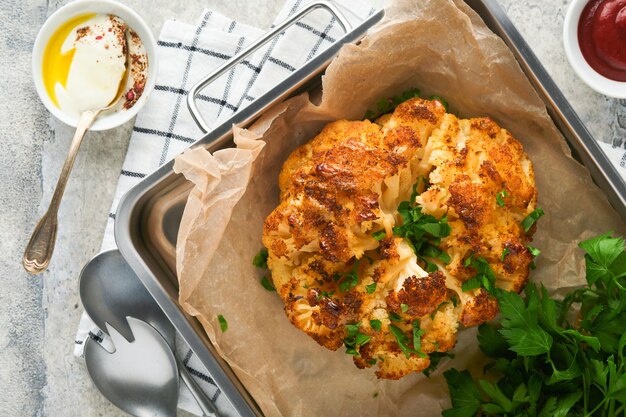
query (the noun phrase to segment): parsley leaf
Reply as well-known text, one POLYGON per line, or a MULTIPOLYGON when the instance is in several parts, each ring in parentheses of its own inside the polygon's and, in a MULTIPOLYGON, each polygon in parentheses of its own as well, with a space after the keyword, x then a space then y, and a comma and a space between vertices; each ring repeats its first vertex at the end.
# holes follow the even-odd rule
POLYGON ((611 275, 610 267, 613 263, 623 252, 623 240, 619 238, 611 238, 609 233, 608 233, 580 243, 579 246, 587 252, 585 257, 588 285, 593 285, 599 279, 605 280, 611 275))
POLYGON ((500 334, 496 328, 487 324, 481 324, 478 329, 478 339, 480 348, 485 355, 492 358, 503 357, 508 357, 508 345, 506 339, 500 334))
POLYGON ((400 322, 404 321, 402 319, 397 313, 393 312, 389 312, 389 320, 392 321, 396 322, 400 322))
POLYGON ((399 214, 402 219, 402 225, 393 227, 393 234, 399 237, 403 237, 413 250, 427 265, 426 269, 430 272, 437 270, 436 265, 430 263, 426 258, 437 258, 447 264, 451 261, 451 257, 437 246, 441 241, 442 238, 449 236, 451 231, 446 214, 440 220, 431 215, 422 213, 422 209, 413 203, 417 194, 417 187, 422 181, 427 182, 418 178, 417 182, 414 186, 414 195, 411 196, 411 201, 402 201, 397 208, 399 214))
POLYGON ((464 262, 465 267, 471 267, 477 271, 476 275, 463 283, 461 288, 464 292, 476 289, 481 287, 488 291, 491 295, 496 295, 498 291, 495 285, 497 278, 494 271, 492 269, 487 260, 481 257, 476 257, 472 255, 466 259, 465 264, 464 262))
POLYGON ((528 232, 533 225, 534 225, 537 220, 545 214, 542 208, 537 208, 527 216, 522 222, 522 227, 524 228, 525 232, 528 232))
POLYGON ((426 357, 426 356, 421 350, 421 336, 423 336, 425 332, 425 331, 420 328, 420 322, 419 320, 415 320, 412 324, 413 346, 413 347, 418 354, 422 357, 426 357))
POLYGON ((261 279, 260 284, 268 291, 276 291, 276 289, 273 283, 269 277, 265 276, 261 279))
POLYGON ((579 244, 579 247, 586 251, 589 257, 595 262, 608 268, 617 258, 617 257, 624 252, 624 240, 620 238, 612 238, 610 232, 597 237, 584 241, 579 244))
POLYGON ((355 324, 350 324, 346 325, 346 330, 347 334, 344 340, 344 344, 346 348, 346 353, 355 356, 360 357, 359 348, 370 341, 371 337, 359 332, 360 322, 355 324))
POLYGON ((503 207, 506 205, 504 198, 508 196, 509 195, 507 191, 505 190, 501 190, 496 196, 496 201, 498 206, 503 207))
POLYGON ((501 255, 501 262, 504 262, 505 257, 511 252, 509 248, 504 248, 501 255))
POLYGON ((501 292, 498 298, 502 320, 501 318, 503 329, 499 331, 509 343, 511 350, 523 356, 534 356, 549 352, 552 345, 553 340, 552 336, 540 327, 538 323, 537 307, 526 306, 523 299, 518 294, 511 292, 501 292))
POLYGON ((401 311, 405 313, 407 312, 409 308, 407 304, 402 303, 400 306, 401 307, 401 311))
POLYGON ((368 294, 372 294, 376 291, 377 283, 375 282, 371 284, 365 286, 366 290, 366 291, 368 294))
POLYGON ((267 261, 268 257, 268 251, 266 248, 262 248, 254 257, 252 262, 255 267, 264 269, 268 269, 267 261))
POLYGON ((481 404, 481 395, 469 372, 465 371, 460 372, 455 369, 445 371, 444 376, 449 387, 453 408, 445 410, 441 413, 445 417, 473 417, 478 411, 481 404))
POLYGON ((355 261, 350 271, 342 276, 340 276, 335 280, 341 280, 339 283, 339 290, 342 292, 346 292, 352 288, 356 287, 358 285, 359 281, 357 272, 359 267, 359 260, 355 260, 355 261))
POLYGON ((540 255, 541 253, 542 252, 538 249, 530 245, 527 245, 527 248, 530 252, 533 257, 536 257, 540 255))
POLYGON ((220 325, 220 328, 222 333, 227 331, 228 328, 228 324, 226 320, 223 315, 222 316, 221 314, 217 316, 218 321, 220 325))
POLYGON ((378 241, 379 241, 385 238, 386 236, 386 230, 384 229, 377 231, 372 234, 372 238, 373 238, 378 241))
POLYGON ((394 325, 390 325, 389 328, 391 332, 395 338, 400 348, 408 359, 412 353, 418 353, 415 349, 411 348, 409 344, 409 340, 405 333, 398 327, 394 325))
POLYGON ((364 119, 373 120, 384 114, 388 113, 392 111, 400 104, 405 101, 415 97, 420 97, 420 90, 416 88, 405 91, 398 95, 387 98, 382 99, 377 102, 377 111, 368 110, 363 117, 364 119))
POLYGON ((370 325, 374 330, 379 331, 381 330, 381 321, 376 319, 372 319, 371 321, 370 319, 370 325))
POLYGON ((427 368, 422 371, 428 378, 436 370, 440 363, 442 359, 446 358, 454 358, 454 355, 448 352, 440 352, 434 351, 436 352, 429 353, 430 364, 428 368, 427 368))
POLYGON ((318 300, 318 301, 323 297, 327 298, 331 298, 334 296, 335 292, 336 291, 321 291, 317 298, 318 300))

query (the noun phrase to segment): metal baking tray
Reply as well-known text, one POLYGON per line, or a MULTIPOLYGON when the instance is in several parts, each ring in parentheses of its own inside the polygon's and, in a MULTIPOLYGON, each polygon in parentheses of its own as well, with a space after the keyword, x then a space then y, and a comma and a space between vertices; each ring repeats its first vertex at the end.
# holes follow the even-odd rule
MULTIPOLYGON (((172 172, 173 162, 168 162, 124 195, 118 207, 115 225, 115 237, 121 253, 203 364, 239 414, 243 416, 262 416, 261 410, 228 365, 219 357, 198 321, 184 312, 179 305, 174 252, 178 228, 186 200, 191 187, 183 177, 172 172)), ((509 47, 545 104, 552 119, 567 140, 575 156, 587 167, 595 181, 622 217, 626 220, 626 184, 610 162, 497 2, 497 0, 466 0, 467 4, 482 18, 490 29, 502 38, 509 47)), ((341 47, 362 37, 369 28, 382 19, 384 12, 381 10, 339 40, 329 48, 229 120, 204 136, 192 146, 204 146, 213 151, 232 145, 232 125, 248 126, 268 107, 290 96, 319 87, 322 73, 341 47)), ((203 129, 203 123, 193 104, 194 97, 202 86, 225 71, 229 62, 209 76, 195 89, 190 92, 190 110, 203 129)), ((333 13, 338 11, 322 0, 312 8, 324 7, 333 13)), ((283 31, 282 25, 267 35, 283 31)), ((300 16, 294 16, 288 24, 295 22, 300 16)), ((230 61, 241 61, 243 57, 238 56, 230 61)))

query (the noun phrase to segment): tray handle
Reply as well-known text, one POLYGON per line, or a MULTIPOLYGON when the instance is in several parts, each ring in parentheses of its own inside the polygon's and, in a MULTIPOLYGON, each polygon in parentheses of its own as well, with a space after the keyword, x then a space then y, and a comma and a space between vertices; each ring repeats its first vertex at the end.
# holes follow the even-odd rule
POLYGON ((194 85, 189 91, 187 97, 187 105, 192 117, 203 133, 207 133, 211 129, 205 121, 204 121, 196 104, 196 100, 199 92, 210 84, 216 79, 231 69, 261 47, 305 16, 311 12, 318 9, 327 9, 337 20, 342 29, 347 33, 351 29, 351 25, 342 13, 331 2, 324 0, 317 0, 301 10, 281 23, 233 57, 221 66, 194 85))

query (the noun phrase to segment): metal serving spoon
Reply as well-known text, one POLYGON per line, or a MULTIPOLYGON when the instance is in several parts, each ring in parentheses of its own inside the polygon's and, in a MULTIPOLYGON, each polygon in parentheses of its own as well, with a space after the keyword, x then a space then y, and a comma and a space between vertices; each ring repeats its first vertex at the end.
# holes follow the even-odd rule
POLYGON ((105 397, 118 407, 130 414, 138 417, 175 416, 177 407, 179 383, 176 360, 166 341, 153 327, 138 319, 128 317, 128 322, 135 337, 134 342, 129 342, 111 326, 107 324, 107 329, 115 346, 115 353, 109 353, 90 337, 86 342, 84 356, 88 371, 94 383, 105 397))
POLYGON ((125 70, 116 96, 106 107, 94 110, 88 110, 81 113, 77 125, 76 131, 71 143, 68 155, 65 161, 50 203, 48 209, 35 227, 24 253, 22 263, 27 272, 34 274, 42 273, 49 265, 54 249, 57 231, 57 215, 63 194, 81 144, 86 133, 100 113, 113 108, 124 95, 126 85, 129 77, 131 64, 130 48, 128 46, 128 34, 126 29, 125 36, 126 41, 125 54, 125 70))
MULTIPOLYGON (((116 348, 115 353, 110 353, 89 338, 85 348, 85 360, 91 376, 98 387, 107 398, 121 409, 130 412, 145 403, 140 386, 135 391, 125 387, 123 396, 115 395, 120 387, 118 373, 122 372, 137 385, 149 386, 152 382, 150 375, 137 373, 132 367, 114 370, 117 355, 131 358, 139 362, 147 360, 143 355, 149 352, 167 349, 174 361, 173 374, 178 374, 189 389, 206 417, 218 416, 215 407, 190 375, 185 365, 179 361, 173 353, 175 349, 175 330, 158 305, 123 258, 118 249, 99 253, 82 269, 79 287, 80 297, 86 312, 99 328, 111 335, 116 348), (137 324, 131 318, 137 319, 150 325, 152 332, 142 328, 141 333, 136 333, 137 324), (133 344, 138 349, 118 348, 118 344, 126 345, 133 344), (116 387, 109 389, 101 389, 104 383, 116 387), (162 339, 167 343, 161 344, 158 339, 162 339)), ((163 415, 167 415, 172 400, 176 409, 178 393, 176 389, 173 401, 164 386, 163 391, 156 388, 152 391, 153 404, 160 404, 163 408, 163 415)))

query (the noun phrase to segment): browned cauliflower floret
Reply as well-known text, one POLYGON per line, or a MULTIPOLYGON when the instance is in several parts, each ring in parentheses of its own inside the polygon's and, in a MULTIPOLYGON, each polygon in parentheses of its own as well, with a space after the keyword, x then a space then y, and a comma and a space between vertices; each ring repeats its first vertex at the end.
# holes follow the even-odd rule
POLYGON ((328 124, 318 136, 292 153, 284 165, 279 180, 281 203, 265 220, 263 242, 269 253, 268 265, 289 320, 323 346, 333 350, 345 346, 359 368, 379 367, 376 374, 380 378, 397 379, 430 366, 429 353, 448 351, 454 347, 459 324, 473 326, 493 318, 498 310, 497 301, 482 287, 463 292, 463 283, 479 273, 472 259, 479 257, 495 272, 497 287, 519 292, 526 282, 532 257, 526 246, 532 234, 524 231, 520 223, 535 208, 536 196, 532 166, 521 146, 510 134, 489 119, 462 120, 446 112, 442 104, 435 100, 411 99, 399 105, 394 112, 378 119, 377 123, 342 120, 328 124), (431 244, 431 254, 417 253, 412 244, 397 234, 404 221, 397 206, 416 194, 418 198, 410 202, 438 221, 445 217, 451 231, 431 244), (448 258, 431 255, 441 250, 448 258), (426 179, 414 190, 420 176, 426 179))

